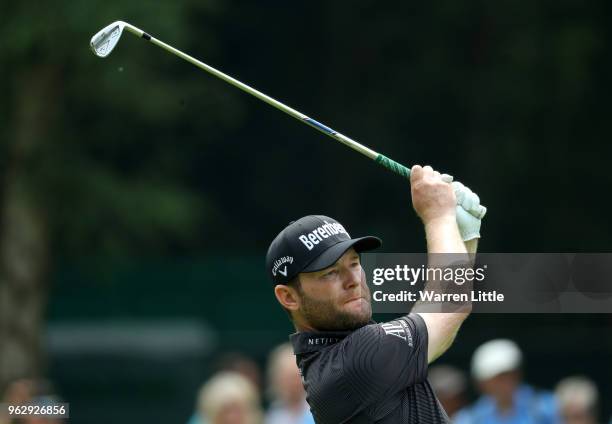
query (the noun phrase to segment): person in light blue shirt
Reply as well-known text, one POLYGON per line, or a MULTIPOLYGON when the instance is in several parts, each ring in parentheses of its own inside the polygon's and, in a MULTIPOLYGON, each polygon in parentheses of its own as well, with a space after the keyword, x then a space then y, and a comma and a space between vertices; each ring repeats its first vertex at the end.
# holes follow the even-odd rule
POLYGON ((304 413, 303 419, 301 424, 315 424, 314 418, 312 414, 309 409, 304 413))
POLYGON ((299 369, 298 369, 292 347, 290 343, 283 343, 275 348, 270 354, 267 368, 268 372, 268 391, 271 401, 271 405, 265 416, 264 424, 300 424, 315 423, 306 400, 306 394, 303 387, 299 369))
POLYGON ((454 419, 454 423, 459 424, 561 424, 556 401, 551 392, 539 391, 523 383, 521 374, 522 354, 517 345, 511 340, 497 339, 488 342, 479 347, 475 352, 472 359, 472 374, 482 395, 473 405, 458 412, 454 419))

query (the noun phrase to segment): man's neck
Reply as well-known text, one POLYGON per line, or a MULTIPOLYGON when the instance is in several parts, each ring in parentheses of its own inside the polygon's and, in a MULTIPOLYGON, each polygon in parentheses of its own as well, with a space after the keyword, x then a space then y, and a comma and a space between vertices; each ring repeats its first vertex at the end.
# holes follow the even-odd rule
POLYGON ((317 332, 318 330, 311 325, 300 315, 301 316, 294 316, 292 322, 293 320, 294 327, 297 333, 305 332, 317 332))
POLYGON ((305 332, 317 332, 318 330, 307 324, 294 323, 294 327, 297 333, 305 332))

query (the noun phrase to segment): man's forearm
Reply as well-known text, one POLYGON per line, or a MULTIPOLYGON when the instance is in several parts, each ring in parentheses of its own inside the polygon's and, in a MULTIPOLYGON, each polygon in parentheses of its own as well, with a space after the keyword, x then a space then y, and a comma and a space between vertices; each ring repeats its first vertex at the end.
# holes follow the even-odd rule
POLYGON ((467 253, 466 244, 462 241, 455 218, 451 216, 436 219, 425 224, 425 228, 427 243, 427 249, 428 253, 454 253, 456 254, 467 253))
MULTIPOLYGON (((475 251, 477 244, 470 242, 464 243, 460 236, 456 222, 451 218, 442 218, 436 221, 425 223, 425 229, 427 238, 428 262, 428 269, 445 269, 458 266, 468 267, 473 264, 467 249, 475 251)), ((466 284, 458 285, 447 279, 438 278, 426 280, 424 290, 442 295, 460 292, 470 291, 466 284)), ((426 302, 417 302, 412 309, 413 312, 453 312, 444 309, 452 304, 445 302, 437 302, 433 304, 426 302)), ((469 312, 470 303, 457 309, 458 313, 469 312)))
MULTIPOLYGON (((430 222, 425 225, 430 268, 443 268, 451 266, 457 262, 462 263, 466 266, 471 266, 472 261, 469 255, 476 252, 477 244, 477 239, 463 242, 460 236, 455 219, 441 219, 437 221, 430 222)), ((471 302, 463 303, 457 306, 455 311, 444 312, 445 306, 456 306, 451 303, 438 304, 440 313, 436 313, 427 305, 420 303, 415 304, 413 312, 421 312, 427 326, 429 335, 428 362, 431 362, 441 355, 451 346, 460 327, 471 311, 471 302)), ((428 281, 424 289, 442 294, 449 293, 453 289, 460 288, 462 292, 470 290, 471 285, 456 286, 454 282, 428 281)))
MULTIPOLYGON (((446 278, 449 270, 453 272, 452 277, 459 277, 454 268, 461 267, 466 268, 472 266, 468 250, 475 252, 476 242, 464 243, 459 232, 458 219, 465 218, 463 206, 459 207, 452 186, 443 180, 440 174, 428 166, 422 167, 416 164, 411 170, 411 185, 412 203, 417 214, 424 223, 427 240, 428 260, 428 277, 430 268, 433 268, 431 280, 426 278, 425 291, 431 290, 436 300, 443 300, 433 303, 417 302, 413 308, 413 312, 420 313, 426 324, 428 332, 428 361, 430 362, 443 353, 451 344, 461 324, 471 310, 470 297, 460 296, 459 299, 466 301, 459 304, 453 303, 457 296, 444 296, 444 294, 470 291, 471 285, 467 281, 461 284, 455 284, 454 278, 446 278), (444 275, 440 275, 440 269, 444 275)), ((479 224, 465 234, 466 238, 479 236, 479 224)), ((464 199, 467 191, 462 190, 464 199)), ((467 199, 477 201, 477 197, 467 199)))

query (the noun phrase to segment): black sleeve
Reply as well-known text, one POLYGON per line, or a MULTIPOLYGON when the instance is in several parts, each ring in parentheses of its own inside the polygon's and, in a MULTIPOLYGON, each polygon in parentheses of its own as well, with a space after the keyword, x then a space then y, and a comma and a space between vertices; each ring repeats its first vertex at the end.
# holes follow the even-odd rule
POLYGON ((352 333, 345 341, 343 348, 343 366, 344 376, 348 384, 362 402, 369 403, 389 396, 417 383, 425 381, 427 374, 427 357, 428 335, 425 321, 417 314, 410 314, 389 322, 368 325, 352 333))

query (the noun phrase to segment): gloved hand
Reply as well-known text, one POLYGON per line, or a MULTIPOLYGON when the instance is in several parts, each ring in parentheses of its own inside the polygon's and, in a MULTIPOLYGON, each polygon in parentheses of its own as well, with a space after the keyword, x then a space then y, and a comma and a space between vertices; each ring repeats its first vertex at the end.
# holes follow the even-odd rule
POLYGON ((463 241, 467 241, 476 238, 480 238, 480 233, 481 221, 486 212, 486 208, 480 205, 480 198, 468 188, 458 181, 451 182, 455 194, 457 202, 456 214, 459 230, 463 241))

